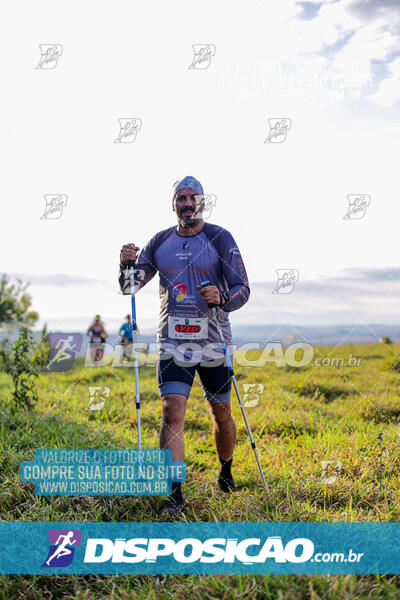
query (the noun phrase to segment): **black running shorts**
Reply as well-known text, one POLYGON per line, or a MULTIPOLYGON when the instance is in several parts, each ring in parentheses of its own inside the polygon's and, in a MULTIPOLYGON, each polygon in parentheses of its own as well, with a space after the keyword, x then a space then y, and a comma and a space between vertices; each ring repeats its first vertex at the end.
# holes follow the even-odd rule
MULTIPOLYGON (((181 394, 188 398, 194 380, 195 372, 198 372, 205 398, 211 403, 224 403, 230 400, 231 381, 227 367, 223 359, 205 361, 195 364, 191 363, 187 366, 169 355, 169 358, 158 358, 156 367, 158 387, 161 396, 169 394, 181 394)), ((233 355, 231 359, 233 362, 233 355)))

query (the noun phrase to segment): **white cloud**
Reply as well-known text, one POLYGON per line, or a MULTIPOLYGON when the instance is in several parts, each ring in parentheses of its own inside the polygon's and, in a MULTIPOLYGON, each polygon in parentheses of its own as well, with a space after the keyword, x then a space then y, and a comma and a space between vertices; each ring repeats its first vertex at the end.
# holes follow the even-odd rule
POLYGON ((371 100, 380 105, 386 107, 390 107, 396 102, 400 102, 400 56, 387 67, 391 75, 388 78, 381 82, 377 93, 371 97, 371 100))
MULTIPOLYGON (((335 63, 333 69, 347 75, 356 74, 361 88, 369 81, 375 80, 377 76, 381 77, 373 61, 380 61, 387 66, 390 75, 377 82, 378 88, 376 94, 369 96, 369 100, 379 105, 389 107, 399 99, 399 80, 395 72, 397 68, 393 54, 400 51, 400 4, 394 0, 359 0, 341 0, 323 3, 315 17, 304 21, 298 21, 298 12, 288 25, 288 31, 286 51, 291 62, 307 72, 312 69, 313 54, 318 54, 318 59, 322 62, 323 57, 329 57, 335 63), (298 57, 303 55, 303 61, 298 57)), ((351 87, 351 78, 347 77, 345 85, 351 87)), ((336 91, 332 91, 333 97, 336 91)))

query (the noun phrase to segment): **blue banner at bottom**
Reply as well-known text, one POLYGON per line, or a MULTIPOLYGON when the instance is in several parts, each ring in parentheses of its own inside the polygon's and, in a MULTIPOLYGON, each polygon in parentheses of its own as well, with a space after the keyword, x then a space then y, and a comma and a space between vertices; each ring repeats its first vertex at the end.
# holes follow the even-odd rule
POLYGON ((232 523, 228 522, 212 523, 87 522, 11 523, 2 522, 0 526, 0 573, 7 574, 247 574, 400 574, 400 523, 316 523, 280 522, 232 523))

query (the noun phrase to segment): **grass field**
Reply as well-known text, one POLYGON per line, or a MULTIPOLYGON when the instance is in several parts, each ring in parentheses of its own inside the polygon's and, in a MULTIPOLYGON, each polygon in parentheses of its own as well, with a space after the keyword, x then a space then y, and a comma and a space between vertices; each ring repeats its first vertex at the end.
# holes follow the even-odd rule
MULTIPOLYGON (((238 383, 263 383, 264 391, 257 406, 247 408, 247 413, 270 490, 267 496, 261 482, 234 393, 232 402, 238 433, 232 471, 240 490, 228 496, 217 488, 218 462, 210 421, 197 377, 188 404, 185 426, 187 481, 184 488, 189 505, 185 515, 177 518, 189 521, 400 521, 400 456, 399 443, 400 421, 400 373, 392 366, 400 351, 400 345, 372 345, 316 348, 316 356, 344 357, 345 362, 350 355, 364 358, 358 366, 338 366, 278 367, 271 363, 258 368, 235 367, 238 383), (333 483, 324 483, 323 460, 340 460, 341 469, 333 483)), ((82 361, 78 362, 70 372, 41 375, 38 382, 39 401, 34 411, 15 414, 10 411, 11 389, 9 377, 0 373, 0 521, 160 521, 156 511, 166 500, 160 497, 137 498, 133 497, 35 497, 32 485, 19 482, 19 464, 33 459, 36 448, 135 448, 137 444, 136 413, 134 406, 132 368, 84 368, 82 361), (101 411, 88 411, 89 386, 110 386, 110 397, 101 411)), ((95 576, 1 576, 0 598, 49 599, 208 598, 335 599, 400 598, 400 576, 95 576)), ((140 367, 143 446, 157 449, 161 410, 153 367, 140 367)))

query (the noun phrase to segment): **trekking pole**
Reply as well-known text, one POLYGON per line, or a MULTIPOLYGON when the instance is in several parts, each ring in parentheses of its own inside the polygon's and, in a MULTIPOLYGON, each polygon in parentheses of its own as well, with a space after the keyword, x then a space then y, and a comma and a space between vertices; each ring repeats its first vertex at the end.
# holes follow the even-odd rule
MULTIPOLYGON (((256 447, 250 428, 242 401, 233 369, 233 367, 229 357, 225 341, 218 316, 217 309, 215 304, 208 304, 208 307, 212 309, 214 319, 227 363, 229 376, 230 376, 234 386, 239 404, 245 424, 258 466, 260 474, 266 490, 268 494, 268 488, 258 455, 256 447)), ((205 287, 212 284, 208 280, 201 283, 201 287, 205 287)))
POLYGON ((139 376, 138 369, 138 364, 136 348, 137 340, 136 306, 135 303, 135 288, 134 273, 135 261, 129 261, 128 265, 130 269, 130 281, 131 299, 132 321, 133 343, 133 350, 134 364, 135 376, 136 398, 137 421, 138 427, 138 447, 141 451, 141 433, 140 410, 139 376))

